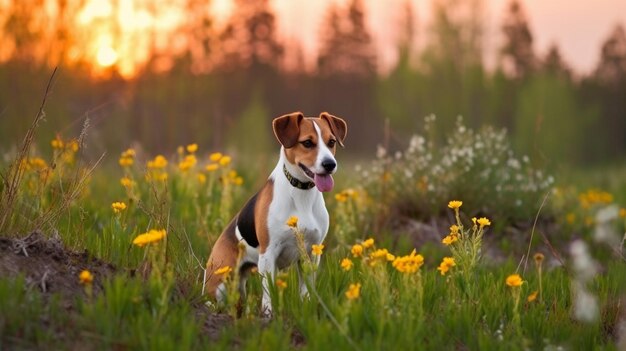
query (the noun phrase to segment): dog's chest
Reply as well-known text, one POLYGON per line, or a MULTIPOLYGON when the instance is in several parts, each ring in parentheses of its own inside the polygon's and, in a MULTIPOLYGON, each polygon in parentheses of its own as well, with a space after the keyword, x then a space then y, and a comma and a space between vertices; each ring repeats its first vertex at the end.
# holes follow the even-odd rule
POLYGON ((286 221, 292 216, 298 217, 298 231, 304 235, 304 239, 307 253, 311 251, 311 245, 316 244, 320 244, 324 239, 327 233, 329 225, 329 216, 324 203, 323 197, 318 193, 306 198, 278 199, 270 204, 268 225, 270 240, 270 245, 277 256, 277 264, 280 268, 288 266, 299 258, 299 253, 296 239, 294 234, 294 230, 286 225, 286 221))

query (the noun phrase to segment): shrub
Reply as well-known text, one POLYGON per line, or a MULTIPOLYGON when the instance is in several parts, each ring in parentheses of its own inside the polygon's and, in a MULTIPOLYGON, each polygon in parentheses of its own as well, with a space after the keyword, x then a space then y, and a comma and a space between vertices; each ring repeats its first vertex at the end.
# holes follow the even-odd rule
MULTIPOLYGON (((505 129, 497 130, 490 126, 486 126, 476 131, 465 126, 462 117, 458 117, 455 130, 451 131, 443 143, 439 143, 434 138, 415 135, 411 138, 407 149, 391 155, 380 146, 376 158, 371 165, 356 169, 362 174, 364 187, 375 203, 387 207, 378 212, 387 214, 391 211, 417 218, 427 218, 440 215, 443 209, 441 205, 452 198, 463 198, 475 212, 466 215, 488 214, 491 218, 497 218, 499 223, 522 221, 527 221, 533 218, 539 207, 542 198, 551 188, 554 178, 532 167, 530 159, 526 156, 519 158, 512 149, 505 129)), ((427 135, 435 136, 436 117, 432 115, 425 118, 425 130, 427 135)))

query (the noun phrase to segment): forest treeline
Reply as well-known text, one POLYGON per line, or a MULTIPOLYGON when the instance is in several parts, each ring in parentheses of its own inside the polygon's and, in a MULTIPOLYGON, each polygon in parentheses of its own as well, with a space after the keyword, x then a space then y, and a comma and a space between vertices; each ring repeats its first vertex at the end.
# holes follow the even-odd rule
POLYGON ((367 20, 368 14, 362 0, 351 0, 344 5, 330 5, 320 27, 319 51, 313 69, 307 63, 302 43, 279 40, 276 15, 269 0, 235 0, 231 16, 219 27, 209 10, 210 0, 162 1, 170 6, 176 2, 188 12, 172 38, 159 38, 156 31, 145 31, 149 38, 185 44, 179 50, 152 52, 133 78, 124 78, 113 69, 95 78, 91 72, 93 63, 71 60, 74 35, 72 22, 87 1, 81 0, 11 0, 0 5, 3 16, 0 22, 0 133, 0 151, 6 151, 17 144, 37 112, 47 80, 54 66, 61 67, 46 107, 47 120, 41 125, 40 140, 50 140, 56 133, 65 138, 76 136, 88 117, 91 153, 116 152, 135 142, 154 152, 172 150, 180 144, 195 142, 212 149, 232 148, 244 152, 266 150, 273 147, 269 121, 275 116, 298 109, 311 116, 327 110, 349 121, 349 152, 371 152, 380 143, 403 147, 412 133, 423 132, 423 117, 435 113, 438 121, 435 136, 441 137, 455 128, 456 117, 462 114, 468 126, 477 127, 487 124, 506 128, 516 149, 545 161, 584 164, 623 161, 626 154, 626 33, 622 24, 616 24, 601 44, 595 69, 585 76, 573 71, 555 43, 547 52, 537 52, 522 1, 511 0, 499 26, 503 38, 494 69, 485 66, 483 5, 481 0, 432 0, 432 21, 426 33, 417 31, 418 16, 406 1, 403 19, 388 25, 396 27, 398 61, 383 75, 367 20), (55 10, 53 15, 43 9, 53 3, 55 10), (159 69, 166 58, 170 63, 167 70, 159 69))

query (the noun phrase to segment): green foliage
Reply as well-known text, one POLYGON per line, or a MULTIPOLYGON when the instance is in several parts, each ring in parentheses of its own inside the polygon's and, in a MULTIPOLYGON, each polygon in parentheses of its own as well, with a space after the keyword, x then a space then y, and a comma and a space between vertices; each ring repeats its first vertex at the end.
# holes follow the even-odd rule
MULTIPOLYGON (((389 220, 392 206, 424 216, 438 216, 449 199, 463 199, 465 207, 490 217, 494 230, 507 226, 507 220, 531 220, 537 203, 553 182, 530 165, 530 160, 517 159, 506 141, 506 132, 485 128, 475 132, 460 121, 442 145, 437 143, 434 117, 427 118, 428 139, 417 135, 405 152, 389 157, 383 149, 366 170, 364 188, 346 189, 331 199, 332 229, 318 269, 305 259, 304 270, 316 270, 317 280, 308 282, 310 297, 301 298, 296 269, 290 268, 277 277, 287 285, 270 287, 275 314, 271 321, 260 320, 261 276, 253 273, 248 282, 248 294, 244 301, 226 301, 233 316, 241 306, 242 318, 220 322, 221 335, 210 334, 205 327, 209 313, 202 295, 203 269, 210 245, 241 202, 244 189, 229 157, 217 154, 202 156, 193 144, 182 148, 171 158, 148 156, 126 149, 118 161, 123 168, 99 169, 86 177, 70 207, 47 199, 59 190, 34 191, 45 185, 36 168, 49 162, 30 162, 17 199, 26 208, 49 208, 60 215, 48 223, 68 246, 115 264, 119 271, 115 277, 97 277, 98 289, 87 282, 70 310, 64 309, 57 295, 44 294, 23 278, 0 278, 0 342, 14 348, 52 348, 205 349, 291 349, 298 346, 308 349, 398 349, 403 348, 520 350, 552 347, 616 349, 612 330, 616 330, 621 296, 626 288, 625 262, 603 254, 604 270, 585 281, 584 290, 596 298, 600 313, 591 321, 576 321, 578 264, 565 255, 564 267, 556 263, 564 255, 550 257, 542 274, 518 263, 516 257, 497 258, 497 266, 484 259, 483 240, 491 235, 492 229, 482 233, 480 226, 469 238, 468 246, 453 247, 457 266, 449 265, 446 271, 438 261, 449 252, 433 242, 414 251, 410 238, 392 247, 393 240, 355 240, 371 233, 377 219, 389 220), (163 230, 168 234, 141 247, 132 243, 139 234, 152 229, 163 230), (506 287, 505 278, 516 271, 526 281, 519 287, 506 287), (526 299, 541 286, 543 292, 534 301, 526 299), (117 201, 125 203, 127 207, 110 205, 117 201)), ((563 215, 577 199, 591 216, 605 205, 613 205, 613 196, 589 191, 585 196, 555 194, 555 214, 563 215)), ((76 163, 59 163, 56 177, 78 173, 76 163)), ((610 218, 623 233, 623 216, 610 218)), ((569 234, 569 228, 562 226, 557 236, 569 234)), ((457 224, 467 219, 456 214, 457 224)), ((352 180, 353 174, 342 174, 352 180)))
POLYGON ((406 215, 428 218, 437 215, 441 212, 442 206, 452 199, 461 199, 477 212, 467 214, 471 217, 479 213, 488 214, 502 224, 533 218, 544 196, 554 181, 553 177, 546 175, 540 170, 533 168, 528 157, 518 158, 510 147, 505 130, 498 131, 489 126, 476 131, 465 126, 460 117, 454 130, 445 130, 447 137, 445 142, 440 144, 434 136, 439 125, 433 115, 425 118, 426 137, 415 135, 405 151, 389 156, 383 148, 379 150, 378 159, 370 164, 359 167, 366 193, 373 198, 375 203, 388 208, 383 212, 398 211, 406 215))
POLYGON ((594 147, 580 141, 588 137, 595 113, 583 107, 577 98, 574 90, 568 82, 553 75, 535 75, 523 87, 518 96, 518 110, 516 114, 516 143, 519 150, 532 150, 532 154, 546 162, 566 159, 574 161, 582 161, 589 147, 594 147), (558 138, 553 134, 558 130, 558 138))
MULTIPOLYGON (((243 112, 241 116, 230 129, 227 143, 231 149, 236 150, 242 155, 262 155, 270 154, 276 144, 272 135, 271 124, 272 117, 262 99, 261 95, 257 92, 253 97, 250 103, 243 112)), ((254 160, 248 160, 251 162, 257 162, 256 156, 254 160)))
POLYGON ((19 277, 15 279, 7 278, 0 278, 0 345, 13 345, 18 348, 46 348, 61 347, 63 340, 58 340, 69 320, 67 315, 56 297, 45 301, 36 289, 27 287, 24 277, 19 277), (48 326, 43 328, 44 323, 48 326))

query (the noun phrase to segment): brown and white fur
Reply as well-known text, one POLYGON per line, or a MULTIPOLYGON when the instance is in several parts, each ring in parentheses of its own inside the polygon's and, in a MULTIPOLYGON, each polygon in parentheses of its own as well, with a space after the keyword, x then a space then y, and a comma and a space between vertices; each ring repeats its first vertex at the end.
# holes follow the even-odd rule
MULTIPOLYGON (((304 234, 306 248, 309 253, 313 244, 322 244, 329 227, 329 217, 321 191, 332 191, 333 183, 332 175, 337 171, 337 164, 334 157, 337 144, 342 146, 347 132, 347 126, 344 120, 324 112, 318 117, 304 117, 302 113, 296 112, 273 119, 273 131, 281 146, 278 163, 261 190, 248 201, 216 241, 207 263, 206 284, 209 294, 219 301, 223 299, 225 291, 222 277, 213 273, 218 269, 227 266, 240 271, 240 290, 244 292, 246 272, 256 265, 262 277, 263 292, 262 309, 264 315, 271 315, 272 307, 269 292, 269 285, 275 277, 277 270, 286 268, 299 260, 300 256, 292 229, 287 226, 286 221, 292 216, 298 216, 298 227, 304 234), (238 245, 241 241, 245 248, 242 259, 237 264, 238 245), (302 188, 306 183, 313 188, 302 189, 292 184, 299 183, 302 188), (291 176, 297 180, 290 180, 284 171, 284 167, 291 176)), ((299 274, 301 296, 308 295, 303 276, 299 274)), ((319 264, 319 257, 315 258, 314 263, 319 264)))

